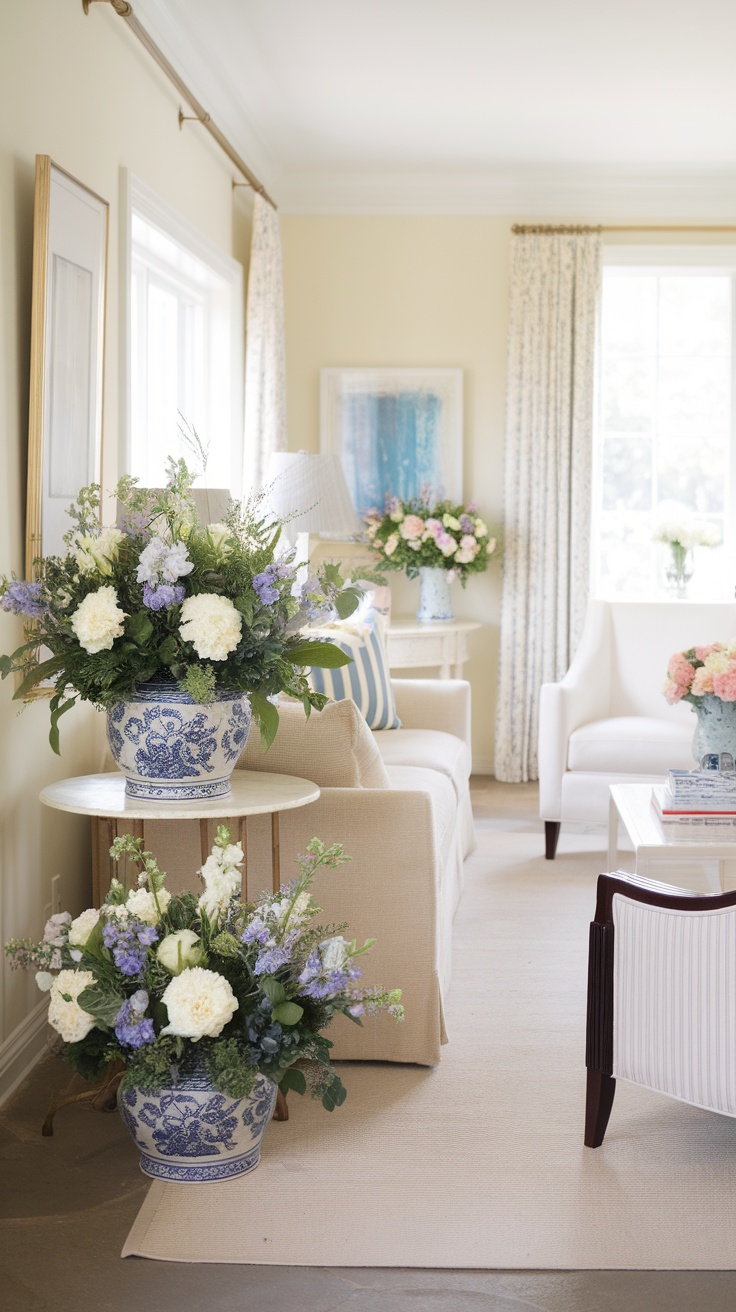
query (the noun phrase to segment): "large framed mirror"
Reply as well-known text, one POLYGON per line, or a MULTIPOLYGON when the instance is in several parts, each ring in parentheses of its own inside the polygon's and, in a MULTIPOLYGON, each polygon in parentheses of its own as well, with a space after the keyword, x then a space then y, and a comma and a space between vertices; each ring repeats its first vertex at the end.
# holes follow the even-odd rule
POLYGON ((64 554, 63 536, 71 524, 65 511, 81 487, 100 481, 102 439, 104 340, 109 204, 53 162, 48 155, 37 155, 35 182, 26 541, 26 579, 34 578, 34 559, 41 555, 64 554))

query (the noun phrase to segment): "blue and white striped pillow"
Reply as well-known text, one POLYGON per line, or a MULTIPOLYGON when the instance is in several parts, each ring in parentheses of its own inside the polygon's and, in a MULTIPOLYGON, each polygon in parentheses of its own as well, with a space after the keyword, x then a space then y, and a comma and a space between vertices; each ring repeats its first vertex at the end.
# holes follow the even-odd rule
POLYGON ((351 658, 351 663, 338 669, 311 668, 309 682, 314 691, 322 693, 336 701, 351 699, 355 702, 371 729, 392 729, 402 727, 398 717, 378 617, 375 612, 369 612, 363 623, 351 625, 349 620, 318 630, 310 630, 310 636, 318 636, 332 641, 351 658))

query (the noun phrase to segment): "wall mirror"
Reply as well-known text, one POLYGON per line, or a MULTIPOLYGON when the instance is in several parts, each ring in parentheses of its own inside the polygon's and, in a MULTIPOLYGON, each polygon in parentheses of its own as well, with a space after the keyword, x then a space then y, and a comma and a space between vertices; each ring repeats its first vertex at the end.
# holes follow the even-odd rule
POLYGON ((40 555, 64 554, 63 535, 71 525, 66 510, 81 487, 100 481, 101 457, 105 304, 109 204, 59 167, 46 155, 37 155, 35 182, 26 541, 26 579, 34 578, 33 560, 40 555))

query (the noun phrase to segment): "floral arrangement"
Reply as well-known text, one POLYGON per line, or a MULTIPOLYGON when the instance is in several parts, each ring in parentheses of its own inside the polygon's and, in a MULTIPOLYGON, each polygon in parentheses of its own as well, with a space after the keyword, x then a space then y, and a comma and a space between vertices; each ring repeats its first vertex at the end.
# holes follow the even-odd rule
POLYGON ((316 577, 302 578, 291 553, 277 557, 280 528, 261 517, 259 494, 243 506, 233 502, 224 522, 200 526, 191 492, 193 478, 184 461, 168 461, 168 484, 161 493, 138 488, 136 479, 124 476, 114 493, 122 510, 116 524, 101 528, 99 486, 84 487, 69 510, 73 525, 65 537, 67 555, 38 559, 36 581, 1 580, 2 609, 25 617, 32 624, 25 641, 12 655, 0 657, 2 677, 16 670, 23 676, 15 698, 23 699, 39 682, 52 681, 50 744, 59 752, 58 718, 79 699, 106 709, 130 695, 136 685, 155 678, 174 681, 198 703, 211 702, 222 689, 247 694, 266 745, 272 741, 279 721, 272 697, 283 691, 303 702, 306 713, 328 700, 310 690, 304 667, 344 665, 349 659, 332 644, 300 635, 302 627, 316 618, 346 618, 358 605, 360 590, 345 585, 337 565, 327 563, 316 577), (39 662, 38 648, 47 648, 51 656, 39 662))
POLYGON ((697 706, 703 696, 710 694, 725 702, 736 702, 736 639, 727 644, 719 643, 695 647, 673 654, 669 661, 663 694, 670 705, 685 700, 697 706))
POLYGON ((489 558, 497 548, 497 538, 490 537, 487 525, 478 515, 474 502, 463 505, 446 500, 431 503, 429 492, 425 489, 419 497, 408 501, 387 497, 383 514, 376 508, 365 516, 366 531, 373 548, 380 556, 383 569, 404 569, 410 578, 417 577, 420 567, 442 568, 448 572, 450 582, 458 577, 464 587, 469 574, 485 571, 489 558))
POLYGON ((110 853, 141 868, 133 888, 115 878, 100 910, 89 908, 73 919, 68 913, 55 914, 46 925, 42 943, 12 939, 5 948, 14 967, 35 968, 38 986, 49 993, 48 1021, 65 1042, 65 1054, 75 1070, 87 1079, 98 1078, 116 1060, 124 1070, 123 1085, 152 1090, 176 1084, 176 1068, 196 1062, 204 1067, 215 1089, 237 1099, 248 1095, 260 1072, 281 1088, 320 1097, 328 1111, 343 1102, 346 1093, 328 1058, 331 1044, 321 1033, 339 1011, 361 1025, 362 1017, 384 1011, 401 1020, 400 992, 361 987, 358 958, 373 945, 345 941, 340 926, 325 927, 314 923, 320 911, 310 891, 318 867, 335 867, 348 860, 339 844, 328 848, 315 838, 297 861, 299 876, 275 894, 264 894, 255 905, 240 900, 242 847, 231 843, 228 829, 220 825, 212 852, 199 872, 204 888, 198 899, 191 891, 172 896, 152 854, 130 835, 117 838, 110 853))
POLYGON ((699 518, 675 503, 670 504, 664 503, 660 508, 660 515, 655 527, 652 541, 665 543, 672 548, 679 548, 683 555, 694 546, 715 547, 721 543, 721 535, 719 529, 713 524, 699 518))

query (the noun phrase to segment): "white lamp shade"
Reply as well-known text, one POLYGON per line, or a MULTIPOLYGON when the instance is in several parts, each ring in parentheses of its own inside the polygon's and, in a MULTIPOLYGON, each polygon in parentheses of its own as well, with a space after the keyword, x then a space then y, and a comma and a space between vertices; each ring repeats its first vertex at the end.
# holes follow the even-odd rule
POLYGON ((315 454, 304 452, 275 452, 270 456, 264 484, 266 509, 277 519, 285 523, 285 530, 291 541, 299 533, 311 533, 337 537, 352 537, 363 531, 349 493, 339 457, 335 454, 315 454))

